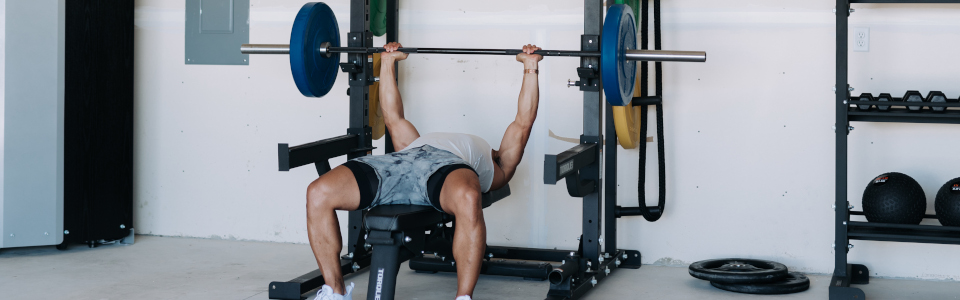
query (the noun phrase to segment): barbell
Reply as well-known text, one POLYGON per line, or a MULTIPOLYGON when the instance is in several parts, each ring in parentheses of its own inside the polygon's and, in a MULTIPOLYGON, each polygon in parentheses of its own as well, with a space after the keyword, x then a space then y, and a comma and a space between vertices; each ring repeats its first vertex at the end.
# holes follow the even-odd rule
MULTIPOLYGON (((290 54, 291 71, 295 82, 300 92, 306 97, 321 97, 327 94, 335 83, 342 53, 367 54, 383 52, 383 47, 340 47, 340 37, 337 19, 330 7, 320 1, 304 4, 295 18, 289 45, 269 44, 243 44, 240 49, 242 54, 290 54)), ((636 78, 636 61, 687 62, 706 62, 706 53, 701 51, 685 51, 641 50, 637 49, 635 20, 631 7, 620 4, 609 6, 603 27, 603 38, 600 42, 600 51, 541 50, 533 52, 543 56, 578 57, 600 57, 600 77, 607 100, 611 105, 620 106, 626 105, 632 101, 636 78)), ((517 49, 414 48, 406 47, 397 50, 404 53, 427 54, 483 55, 517 55, 524 51, 517 49)), ((588 40, 590 44, 596 41, 588 40)))

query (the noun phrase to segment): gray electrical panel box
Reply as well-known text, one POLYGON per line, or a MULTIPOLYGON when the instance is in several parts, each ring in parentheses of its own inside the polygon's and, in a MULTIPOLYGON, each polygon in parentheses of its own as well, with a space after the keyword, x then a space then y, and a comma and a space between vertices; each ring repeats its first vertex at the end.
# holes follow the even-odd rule
POLYGON ((3 108, 2 160, 2 180, 0 204, 0 248, 51 245, 59 244, 63 241, 64 151, 64 116, 65 0, 33 0, 29 1, 6 1, 4 74, 5 88, 2 102, 3 108))
POLYGON ((240 54, 240 46, 249 42, 249 0, 186 0, 185 37, 185 64, 225 65, 249 65, 249 55, 240 54))

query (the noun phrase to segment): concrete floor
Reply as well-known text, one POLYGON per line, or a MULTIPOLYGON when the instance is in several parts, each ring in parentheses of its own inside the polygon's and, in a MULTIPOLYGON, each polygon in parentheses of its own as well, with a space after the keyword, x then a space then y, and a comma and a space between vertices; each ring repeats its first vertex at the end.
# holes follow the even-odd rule
MULTIPOLYGON (((266 289, 269 282, 289 280, 316 268, 310 249, 304 245, 165 237, 137 236, 135 245, 108 245, 91 249, 78 244, 66 251, 59 251, 52 247, 0 249, 0 299, 29 299, 48 298, 79 300, 90 299, 267 299, 266 289)), ((690 277, 685 268, 644 266, 638 270, 621 270, 586 295, 587 299, 827 299, 827 276, 810 276, 812 283, 811 289, 802 293, 780 296, 762 296, 738 294, 715 289, 707 282, 690 277)), ((861 286, 871 300, 892 299, 960 299, 960 282, 942 282, 907 280, 871 279, 871 284, 861 286)), ((404 265, 401 269, 396 299, 452 299, 455 293, 456 274, 416 274, 404 265)), ((474 299, 544 299, 549 283, 496 276, 482 276, 474 299)), ((357 285, 353 300, 365 299, 367 271, 346 278, 357 285)))

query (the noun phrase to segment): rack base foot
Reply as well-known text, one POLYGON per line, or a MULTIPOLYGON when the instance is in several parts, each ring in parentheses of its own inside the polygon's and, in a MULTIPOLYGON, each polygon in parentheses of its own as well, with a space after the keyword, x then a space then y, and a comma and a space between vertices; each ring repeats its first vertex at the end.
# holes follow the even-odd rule
POLYGON ((829 300, 862 300, 866 299, 864 293, 861 289, 857 288, 849 287, 839 287, 831 286, 829 289, 829 300))
POLYGON ((865 300, 865 294, 861 289, 849 286, 852 284, 869 284, 869 270, 866 266, 858 264, 847 264, 845 275, 834 275, 830 283, 829 290, 829 300, 865 300))
POLYGON ((866 266, 858 264, 849 264, 850 267, 848 273, 850 277, 850 284, 869 284, 869 270, 866 266))

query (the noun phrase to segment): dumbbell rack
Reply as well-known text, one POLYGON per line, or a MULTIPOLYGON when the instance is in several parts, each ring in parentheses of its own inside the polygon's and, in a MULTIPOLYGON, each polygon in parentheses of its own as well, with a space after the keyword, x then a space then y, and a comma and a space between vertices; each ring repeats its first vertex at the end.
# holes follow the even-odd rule
MULTIPOLYGON (((847 108, 848 121, 875 122, 896 122, 919 123, 937 123, 960 124, 960 110, 950 108, 960 108, 960 103, 954 102, 938 103, 922 102, 903 102, 901 98, 895 98, 890 102, 864 101, 857 101, 858 97, 851 97, 847 103, 852 106, 847 108), (874 105, 891 106, 887 111, 881 111, 873 106, 871 109, 864 110, 857 108, 856 105, 874 105), (921 110, 913 111, 906 108, 908 106, 921 106, 921 110), (946 108, 942 111, 934 111, 931 107, 941 107, 946 108)), ((952 102, 960 99, 948 99, 952 102)))
MULTIPOLYGON (((960 110, 952 109, 960 107, 960 103, 898 102, 899 98, 894 98, 892 102, 856 101, 857 97, 851 97, 851 89, 848 83, 848 19, 851 12, 851 3, 903 3, 908 4, 931 3, 960 3, 959 0, 837 0, 836 5, 836 51, 836 153, 835 238, 835 267, 829 290, 829 300, 843 299, 860 300, 865 299, 865 294, 860 288, 850 287, 850 284, 869 284, 869 271, 866 266, 858 264, 848 264, 847 255, 852 246, 849 242, 851 239, 881 241, 944 244, 960 244, 960 228, 942 226, 893 224, 857 221, 850 221, 850 215, 864 215, 859 211, 853 211, 847 200, 847 173, 848 144, 847 137, 852 130, 850 122, 942 123, 947 124, 960 124, 960 110), (880 111, 875 108, 864 110, 857 109, 857 105, 890 105, 889 111, 880 111), (905 106, 926 106, 918 111, 909 111, 905 106), (934 111, 929 107, 945 107, 943 112, 934 111)), ((937 218, 933 215, 925 215, 926 219, 937 218)))

